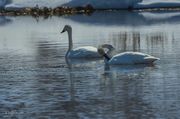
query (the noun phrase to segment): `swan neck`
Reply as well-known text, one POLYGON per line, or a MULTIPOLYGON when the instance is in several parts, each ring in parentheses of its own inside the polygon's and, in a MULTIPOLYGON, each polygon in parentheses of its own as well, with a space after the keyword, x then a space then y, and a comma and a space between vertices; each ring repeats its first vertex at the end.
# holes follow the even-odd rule
POLYGON ((72 29, 70 29, 66 32, 68 32, 69 46, 68 53, 71 49, 72 51, 73 46, 72 37, 72 29))
POLYGON ((108 62, 110 59, 110 57, 106 54, 103 55, 108 62))
POLYGON ((114 49, 112 45, 106 44, 104 44, 99 47, 101 48, 105 48, 109 50, 105 53, 109 56, 110 59, 112 57, 114 49))

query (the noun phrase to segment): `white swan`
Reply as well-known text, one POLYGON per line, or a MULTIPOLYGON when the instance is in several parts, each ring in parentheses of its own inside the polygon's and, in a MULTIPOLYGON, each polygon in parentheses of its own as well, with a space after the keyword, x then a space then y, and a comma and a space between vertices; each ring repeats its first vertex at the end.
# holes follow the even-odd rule
POLYGON ((151 64, 155 61, 160 59, 153 56, 139 52, 124 52, 116 55, 111 58, 105 53, 103 48, 98 48, 98 50, 99 54, 103 55, 105 57, 106 61, 105 60, 106 64, 113 65, 125 65, 140 64, 151 64))
MULTIPOLYGON (((66 55, 67 58, 102 58, 102 54, 101 56, 98 52, 98 49, 96 47, 90 46, 86 46, 80 47, 73 49, 72 34, 72 27, 69 25, 65 25, 61 33, 65 33, 63 32, 67 31, 69 40, 69 47, 67 52, 66 55)), ((104 44, 99 47, 107 48, 108 50, 107 54, 109 54, 110 56, 110 54, 114 49, 112 45, 106 44, 104 44)))

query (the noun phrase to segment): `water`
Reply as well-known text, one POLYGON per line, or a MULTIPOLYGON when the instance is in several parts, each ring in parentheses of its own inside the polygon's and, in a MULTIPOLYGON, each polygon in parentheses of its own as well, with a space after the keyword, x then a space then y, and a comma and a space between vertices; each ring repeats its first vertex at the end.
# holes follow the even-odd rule
POLYGON ((36 19, 31 17, 0 17, 0 95, 0 118, 16 118, 20 119, 29 118, 44 118, 61 119, 65 118, 70 119, 89 119, 93 118, 100 119, 148 119, 152 118, 159 119, 172 119, 179 118, 180 110, 180 60, 180 34, 180 17, 178 12, 153 12, 149 13, 145 12, 96 12, 90 16, 80 15, 57 17, 53 17, 48 19, 40 18, 36 19), (64 56, 67 50, 68 46, 67 34, 59 34, 65 24, 70 24, 73 28, 73 41, 75 47, 89 45, 97 47, 99 44, 106 43, 112 44, 116 48, 117 52, 130 51, 138 51, 150 54, 162 59, 153 66, 144 66, 140 65, 134 66, 118 66, 107 69, 104 64, 103 60, 93 61, 71 61, 67 64, 64 56))

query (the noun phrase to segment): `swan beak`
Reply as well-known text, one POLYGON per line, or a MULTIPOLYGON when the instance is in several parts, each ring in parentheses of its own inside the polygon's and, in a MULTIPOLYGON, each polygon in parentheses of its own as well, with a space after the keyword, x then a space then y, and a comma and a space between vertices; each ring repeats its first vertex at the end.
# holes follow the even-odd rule
POLYGON ((61 33, 64 33, 65 31, 66 30, 62 30, 61 33))

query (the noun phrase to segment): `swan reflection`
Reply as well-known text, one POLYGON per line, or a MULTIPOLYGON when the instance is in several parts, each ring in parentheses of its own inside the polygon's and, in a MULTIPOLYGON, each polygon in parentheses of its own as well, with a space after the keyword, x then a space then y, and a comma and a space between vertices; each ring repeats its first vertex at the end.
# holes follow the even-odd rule
POLYGON ((92 67, 96 67, 100 66, 101 62, 102 64, 102 60, 100 58, 86 59, 73 59, 65 58, 66 63, 69 69, 74 69, 76 71, 83 71, 84 69, 88 70, 87 69, 89 70, 94 68, 92 67))
POLYGON ((0 26, 3 26, 7 24, 12 22, 12 20, 4 16, 0 16, 0 26))

